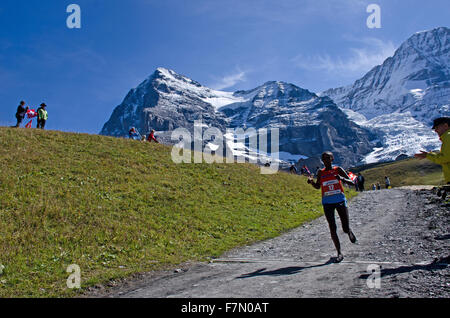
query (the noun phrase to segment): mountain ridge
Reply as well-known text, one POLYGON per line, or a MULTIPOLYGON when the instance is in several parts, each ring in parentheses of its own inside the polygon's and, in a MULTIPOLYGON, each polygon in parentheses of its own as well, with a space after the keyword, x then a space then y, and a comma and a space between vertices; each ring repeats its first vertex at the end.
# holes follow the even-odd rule
POLYGON ((433 150, 439 148, 439 139, 429 127, 434 117, 450 115, 450 29, 441 27, 428 31, 418 32, 402 43, 393 56, 388 58, 352 84, 316 93, 283 81, 268 81, 252 89, 227 92, 212 89, 172 70, 160 67, 137 87, 131 90, 120 105, 116 107, 109 121, 104 126, 100 134, 122 137, 127 136, 129 127, 134 126, 145 133, 152 129, 156 129, 163 142, 171 144, 170 132, 177 128, 185 128, 192 131, 195 121, 201 121, 205 128, 215 127, 222 131, 231 128, 280 128, 280 151, 287 153, 288 157, 305 158, 320 156, 321 151, 328 150, 336 152, 337 163, 350 165, 395 159, 399 155, 410 155, 422 149, 433 150))
POLYGON ((399 46, 392 57, 387 58, 381 65, 377 65, 362 77, 350 85, 326 90, 317 95, 322 96, 328 96, 334 100, 338 106, 348 114, 352 111, 362 115, 354 118, 355 122, 364 127, 370 127, 383 141, 384 149, 378 148, 366 158, 365 163, 390 160, 401 154, 411 155, 421 150, 432 150, 439 149, 440 143, 436 135, 430 128, 434 119, 443 116, 450 116, 450 28, 440 27, 427 31, 417 32, 399 46))
MULTIPOLYGON (((203 86, 197 82, 168 69, 159 68, 135 89, 130 90, 122 103, 114 111, 110 119, 103 128, 101 134, 119 137, 127 136, 130 127, 135 126, 141 131, 147 132, 151 129, 157 130, 164 143, 172 143, 170 132, 178 128, 193 130, 195 121, 201 121, 205 127, 215 127, 224 133, 227 129, 270 128, 278 128, 280 132, 279 151, 290 157, 300 158, 316 156, 326 149, 335 152, 337 161, 349 165, 362 159, 371 149, 370 140, 372 136, 368 131, 351 122, 329 97, 320 97, 306 89, 301 88, 293 84, 280 81, 269 81, 251 90, 232 92, 219 91, 203 86)), ((258 154, 258 150, 247 148, 246 153, 252 152, 258 154)))
POLYGON ((388 58, 380 65, 375 66, 361 78, 349 85, 322 91, 319 96, 329 96, 342 108, 350 109, 360 113, 370 120, 381 113, 404 112, 410 111, 412 116, 416 119, 427 124, 431 123, 433 118, 448 114, 450 107, 450 28, 442 27, 427 31, 418 32, 405 41, 395 52, 393 56, 388 58), (423 113, 422 108, 428 104, 427 111, 423 113))

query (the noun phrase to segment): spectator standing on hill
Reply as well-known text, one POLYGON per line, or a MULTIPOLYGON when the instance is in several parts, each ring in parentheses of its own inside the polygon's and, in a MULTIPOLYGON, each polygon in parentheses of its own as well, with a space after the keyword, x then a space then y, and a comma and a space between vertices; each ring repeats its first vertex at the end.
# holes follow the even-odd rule
POLYGON ((16 114, 17 124, 13 127, 17 128, 21 126, 20 125, 25 117, 27 112, 29 108, 27 107, 25 107, 25 102, 23 101, 21 101, 17 109, 16 114))
POLYGON ((377 182, 377 190, 381 190, 381 186, 379 182, 377 182))
POLYGON ((297 174, 297 169, 293 163, 290 168, 290 173, 297 174))
POLYGON ((156 143, 160 143, 159 142, 155 137, 154 134, 155 132, 154 128, 153 131, 152 129, 147 139, 150 143, 152 140, 155 141, 156 143))
POLYGON ((37 112, 38 116, 37 119, 37 128, 44 129, 46 124, 46 122, 48 119, 48 113, 46 109, 46 106, 48 106, 44 103, 42 103, 38 109, 37 112))
POLYGON ((434 120, 432 129, 437 133, 442 143, 441 149, 439 153, 421 151, 421 153, 413 155, 419 159, 427 159, 437 164, 440 164, 442 167, 444 178, 446 184, 450 184, 450 117, 441 117, 434 120))
POLYGON ((355 190, 356 191, 358 192, 359 190, 358 178, 359 177, 355 178, 354 182, 355 190))
POLYGON ((363 192, 365 190, 364 185, 365 179, 360 172, 359 174, 358 172, 358 178, 357 176, 358 181, 358 185, 359 191, 363 192))

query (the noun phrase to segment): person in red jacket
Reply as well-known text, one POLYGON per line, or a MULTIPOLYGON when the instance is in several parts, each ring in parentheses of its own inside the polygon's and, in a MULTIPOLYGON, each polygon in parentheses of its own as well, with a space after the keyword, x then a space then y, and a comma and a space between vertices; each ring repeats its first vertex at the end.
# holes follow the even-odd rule
POLYGON ((156 130, 151 130, 151 132, 148 137, 147 140, 147 141, 151 142, 152 140, 156 142, 156 143, 160 143, 159 142, 155 137, 154 135, 155 131, 156 130))

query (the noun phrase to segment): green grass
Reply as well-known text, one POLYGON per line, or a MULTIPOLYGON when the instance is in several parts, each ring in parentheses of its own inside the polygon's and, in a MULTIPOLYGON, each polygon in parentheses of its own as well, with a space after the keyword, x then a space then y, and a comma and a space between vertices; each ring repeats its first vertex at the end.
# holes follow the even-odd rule
POLYGON ((232 248, 273 237, 322 215, 320 192, 307 185, 305 178, 280 172, 274 175, 262 175, 258 167, 248 164, 174 164, 171 159, 171 147, 103 136, 27 129, 0 128, 0 263, 6 267, 0 277, 0 297, 74 297, 90 286, 141 272, 168 268, 187 261, 202 261, 215 257, 232 248), (81 269, 82 290, 78 291, 67 288, 66 283, 69 274, 65 271, 70 264, 78 264, 81 269))
POLYGON ((372 184, 379 182, 383 189, 384 187, 384 177, 388 176, 391 182, 391 187, 396 187, 412 185, 444 185, 444 180, 441 166, 433 163, 427 160, 409 159, 393 162, 380 164, 366 170, 362 170, 361 173, 365 178, 365 189, 370 191, 372 184))

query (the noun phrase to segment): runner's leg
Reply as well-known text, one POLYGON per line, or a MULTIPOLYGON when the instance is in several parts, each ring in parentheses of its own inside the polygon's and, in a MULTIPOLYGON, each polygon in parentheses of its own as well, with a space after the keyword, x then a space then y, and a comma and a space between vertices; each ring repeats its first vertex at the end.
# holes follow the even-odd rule
POLYGON ((336 209, 341 220, 342 228, 344 232, 345 233, 349 235, 349 238, 352 243, 356 243, 356 238, 352 231, 351 230, 349 224, 349 216, 348 209, 346 203, 343 203, 336 207, 336 209))
POLYGON ((326 218, 328 222, 331 236, 332 239, 338 254, 338 259, 342 260, 343 256, 342 256, 340 244, 339 239, 337 233, 337 228, 335 220, 335 215, 334 211, 335 209, 335 205, 323 205, 324 210, 326 218))

